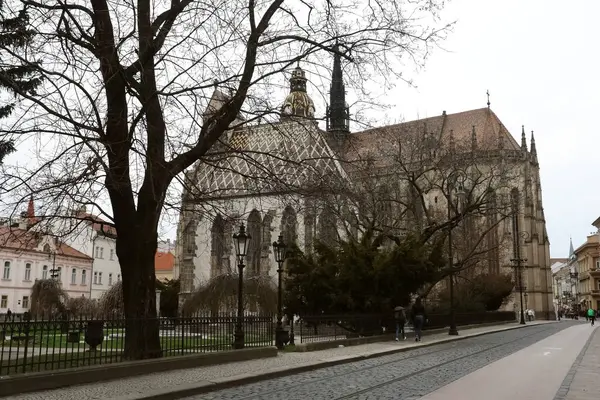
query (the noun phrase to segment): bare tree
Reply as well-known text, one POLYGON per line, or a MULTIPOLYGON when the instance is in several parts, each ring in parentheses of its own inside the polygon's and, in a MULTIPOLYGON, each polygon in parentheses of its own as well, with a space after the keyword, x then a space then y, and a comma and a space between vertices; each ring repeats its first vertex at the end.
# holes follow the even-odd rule
POLYGON ((157 246, 157 229, 164 206, 178 203, 169 196, 171 181, 181 179, 182 172, 196 162, 211 162, 206 153, 224 138, 228 129, 272 119, 277 110, 269 96, 284 71, 300 60, 324 76, 323 56, 338 50, 351 63, 347 70, 348 82, 369 103, 368 83, 390 84, 402 77, 397 68, 408 58, 422 65, 431 45, 441 39, 449 26, 439 26, 438 14, 445 2, 433 0, 401 1, 348 1, 314 0, 285 4, 283 0, 264 1, 174 0, 170 2, 90 0, 77 2, 22 0, 31 12, 32 29, 38 35, 29 52, 44 61, 41 65, 1 44, 2 54, 31 66, 46 80, 36 98, 26 91, 16 90, 26 101, 15 123, 0 132, 32 139, 38 163, 13 168, 11 189, 17 201, 33 191, 46 201, 45 217, 65 216, 67 209, 82 204, 93 205, 114 224, 118 233, 116 249, 122 272, 127 334, 124 355, 131 360, 161 356, 155 306, 154 257, 157 246), (203 121, 203 116, 215 83, 230 93, 221 108, 203 121), (336 50, 332 47, 338 42, 345 45, 336 50), (144 315, 147 322, 134 318, 144 315), (241 114, 243 122, 235 122, 241 114))
POLYGON ((502 255, 510 245, 511 239, 505 235, 504 225, 510 214, 510 192, 520 174, 514 159, 506 158, 501 149, 475 145, 470 137, 465 140, 456 139, 451 135, 440 139, 411 128, 418 121, 393 128, 376 129, 360 135, 367 135, 371 147, 358 146, 354 153, 357 157, 344 161, 353 178, 343 192, 343 196, 330 197, 326 199, 327 206, 334 209, 347 236, 359 237, 365 231, 376 231, 382 237, 397 243, 406 235, 417 236, 421 243, 434 242, 447 243, 449 231, 453 234, 454 261, 440 272, 430 287, 424 289, 426 293, 449 274, 462 272, 472 274, 484 272, 501 273, 502 255))

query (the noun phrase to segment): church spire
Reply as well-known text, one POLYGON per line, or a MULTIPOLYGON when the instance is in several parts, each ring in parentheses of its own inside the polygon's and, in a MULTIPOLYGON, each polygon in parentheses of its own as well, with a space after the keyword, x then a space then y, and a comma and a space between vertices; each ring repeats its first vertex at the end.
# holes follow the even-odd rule
POLYGON ((522 125, 522 129, 521 144, 521 148, 523 151, 527 151, 526 135, 525 134, 524 125, 522 125))
POLYGON ((330 103, 327 109, 327 131, 330 132, 349 133, 349 112, 345 97, 345 84, 344 86, 341 64, 340 46, 336 43, 333 48, 334 60, 332 75, 332 80, 330 90, 330 103))
POLYGON ((569 255, 569 259, 573 259, 575 256, 574 248, 573 246, 572 237, 570 237, 570 242, 569 255))
POLYGON ((533 156, 537 156, 536 144, 535 143, 534 133, 532 130, 531 135, 531 139, 530 143, 531 149, 531 153, 533 156))

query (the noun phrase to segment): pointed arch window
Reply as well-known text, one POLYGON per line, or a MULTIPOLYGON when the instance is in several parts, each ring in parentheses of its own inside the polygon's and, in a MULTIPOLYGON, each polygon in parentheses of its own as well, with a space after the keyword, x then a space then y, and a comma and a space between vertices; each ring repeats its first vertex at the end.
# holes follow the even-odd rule
POLYGON ((318 220, 318 237, 321 242, 329 246, 334 246, 338 238, 338 234, 336 226, 336 220, 333 211, 330 206, 325 206, 319 215, 318 220))
POLYGON ((223 259, 225 255, 225 222, 221 215, 217 215, 214 220, 211 231, 211 276, 216 276, 223 273, 223 259))
POLYGON ((259 211, 253 208, 248 217, 247 224, 247 229, 248 235, 252 238, 257 238, 254 240, 250 240, 248 244, 247 254, 248 266, 251 272, 252 273, 257 275, 261 273, 260 263, 261 257, 261 241, 257 239, 262 237, 261 232, 262 222, 262 218, 259 211))
POLYGON ((283 237, 284 242, 289 249, 293 247, 296 243, 297 237, 297 215, 295 211, 292 207, 288 205, 284 210, 282 215, 281 226, 281 233, 283 237))

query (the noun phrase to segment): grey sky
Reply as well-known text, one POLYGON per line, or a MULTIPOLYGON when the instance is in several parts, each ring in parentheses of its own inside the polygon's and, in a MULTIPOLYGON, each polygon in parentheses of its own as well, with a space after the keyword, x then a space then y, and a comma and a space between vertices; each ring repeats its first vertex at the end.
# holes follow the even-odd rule
POLYGON ((445 20, 458 20, 454 30, 443 44, 446 51, 435 50, 423 71, 412 74, 416 89, 399 84, 393 92, 397 105, 395 111, 408 120, 441 114, 443 110, 452 113, 486 106, 486 89, 490 90, 492 108, 517 140, 523 124, 529 136, 534 129, 542 178, 543 201, 552 257, 567 256, 570 234, 576 248, 593 229, 591 222, 600 216, 598 176, 600 166, 596 160, 600 143, 598 125, 600 82, 598 75, 600 60, 595 39, 600 38, 600 25, 596 22, 600 11, 600 1, 520 0, 452 0, 443 13, 445 20))

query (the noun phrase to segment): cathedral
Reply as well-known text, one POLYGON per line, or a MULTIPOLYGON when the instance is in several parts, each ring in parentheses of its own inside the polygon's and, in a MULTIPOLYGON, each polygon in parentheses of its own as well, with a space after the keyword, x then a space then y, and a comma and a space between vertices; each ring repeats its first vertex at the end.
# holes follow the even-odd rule
MULTIPOLYGON (((334 56, 329 103, 326 110, 325 130, 320 129, 315 118, 315 106, 307 90, 307 74, 298 64, 289 79, 290 90, 281 107, 278 121, 258 124, 248 123, 240 116, 210 153, 187 172, 177 235, 175 276, 181 279, 180 303, 185 301, 198 286, 219 275, 237 273, 232 236, 243 222, 251 238, 247 251, 245 275, 276 278, 277 267, 272 252, 272 243, 281 235, 286 243, 294 243, 303 250, 310 251, 314 240, 331 241, 348 234, 342 227, 344 216, 351 215, 358 219, 366 212, 347 205, 336 210, 324 198, 340 199, 341 192, 356 191, 375 176, 386 176, 387 193, 401 193, 398 198, 415 197, 414 189, 405 184, 395 184, 406 171, 391 167, 390 160, 401 158, 403 167, 422 162, 424 151, 428 160, 436 160, 454 151, 461 154, 461 160, 482 165, 481 170, 491 171, 500 164, 511 172, 510 178, 501 178, 503 189, 498 188, 497 197, 517 193, 520 232, 514 232, 515 226, 509 219, 496 225, 486 240, 496 243, 486 262, 489 272, 515 273, 512 261, 516 245, 525 265, 521 270, 524 288, 528 294, 528 307, 535 310, 537 318, 554 318, 549 250, 542 200, 539 166, 533 133, 528 147, 524 129, 519 144, 489 107, 452 114, 444 112, 434 117, 355 132, 350 131, 350 112, 346 99, 340 55, 334 56), (409 136, 419 148, 418 157, 406 151, 409 136)), ((403 227, 424 225, 430 210, 443 210, 444 196, 433 187, 425 193, 417 193, 414 210, 404 213, 398 208, 402 201, 394 202, 386 212, 401 216, 403 227)), ((228 100, 228 96, 216 87, 204 116, 206 120, 228 100)), ((518 296, 514 296, 507 309, 518 308, 518 296)))

